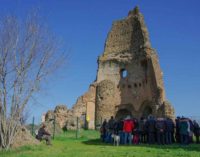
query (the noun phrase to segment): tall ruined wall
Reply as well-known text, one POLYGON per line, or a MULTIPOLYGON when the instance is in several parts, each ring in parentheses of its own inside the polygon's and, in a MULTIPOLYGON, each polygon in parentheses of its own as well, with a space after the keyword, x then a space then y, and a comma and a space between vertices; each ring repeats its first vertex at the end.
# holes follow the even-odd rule
MULTIPOLYGON (((157 54, 151 46, 148 31, 144 21, 143 15, 139 11, 138 6, 135 9, 130 11, 125 19, 114 22, 106 40, 103 54, 98 59, 98 68, 96 80, 90 87, 88 91, 83 96, 79 97, 76 103, 71 110, 65 113, 71 114, 66 118, 68 124, 74 123, 74 118, 86 115, 89 129, 94 129, 96 125, 100 124, 105 119, 109 119, 111 115, 119 118, 123 118, 128 115, 131 115, 138 118, 142 116, 147 116, 150 114, 157 116, 164 116, 173 118, 174 114, 174 110, 170 103, 166 100, 163 79, 163 74, 160 67, 157 54)), ((64 121, 60 119, 60 125, 63 127, 64 121)), ((64 115, 60 117, 65 117, 64 115)))
POLYGON ((121 115, 118 113, 121 109, 122 113, 126 112, 136 117, 147 116, 147 114, 151 114, 159 116, 173 116, 174 112, 170 104, 166 102, 164 86, 163 82, 162 73, 159 63, 157 55, 154 49, 151 48, 148 32, 145 24, 144 19, 137 6, 134 10, 130 11, 128 15, 125 19, 114 22, 111 29, 109 33, 105 45, 104 52, 98 59, 97 87, 96 118, 98 124, 100 119, 109 118, 107 117, 112 116, 121 115), (112 83, 112 88, 109 88, 103 91, 105 84, 105 80, 109 84, 108 88, 112 83), (109 94, 104 94, 107 90, 111 93, 113 93, 111 97, 109 94), (125 72, 127 76, 123 76, 125 72), (99 97, 102 96, 102 99, 99 97))

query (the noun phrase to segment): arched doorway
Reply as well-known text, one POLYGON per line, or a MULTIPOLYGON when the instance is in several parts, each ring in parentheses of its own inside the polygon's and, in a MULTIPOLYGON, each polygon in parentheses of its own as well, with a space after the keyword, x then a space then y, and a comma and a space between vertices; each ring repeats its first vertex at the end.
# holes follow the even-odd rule
POLYGON ((117 111, 115 118, 117 120, 124 119, 128 116, 131 116, 132 118, 132 114, 131 111, 130 111, 126 109, 121 109, 117 111))
POLYGON ((152 108, 150 106, 146 106, 143 111, 142 116, 146 118, 150 115, 152 114, 152 108))

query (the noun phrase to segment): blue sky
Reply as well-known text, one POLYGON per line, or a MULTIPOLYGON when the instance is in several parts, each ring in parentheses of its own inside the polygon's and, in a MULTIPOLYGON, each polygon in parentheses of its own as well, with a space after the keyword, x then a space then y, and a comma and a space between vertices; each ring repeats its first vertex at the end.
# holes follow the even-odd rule
POLYGON ((200 29, 200 0, 109 0, 35 0, 0 0, 0 16, 8 14, 15 14, 20 17, 24 17, 32 8, 39 8, 39 12, 50 29, 60 38, 64 41, 63 48, 70 52, 70 57, 66 66, 58 71, 55 75, 45 82, 44 88, 37 97, 37 101, 29 109, 30 117, 34 116, 39 123, 41 114, 45 112, 49 109, 53 109, 58 104, 66 104, 69 108, 75 103, 77 98, 87 91, 89 85, 95 80, 97 69, 97 58, 103 51, 105 41, 107 34, 111 27, 113 21, 126 17, 129 11, 138 5, 145 18, 145 21, 149 31, 152 47, 156 49, 158 53, 161 67, 164 73, 164 80, 167 98, 173 105, 176 111, 176 115, 195 116, 200 116, 200 29))

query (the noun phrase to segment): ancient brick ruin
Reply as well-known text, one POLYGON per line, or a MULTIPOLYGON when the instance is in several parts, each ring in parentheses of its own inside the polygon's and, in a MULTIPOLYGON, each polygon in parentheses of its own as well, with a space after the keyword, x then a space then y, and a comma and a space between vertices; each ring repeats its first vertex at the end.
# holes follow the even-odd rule
POLYGON ((135 9, 130 11, 125 19, 114 22, 110 31, 107 37, 103 54, 98 59, 98 69, 96 81, 92 83, 87 93, 80 97, 70 112, 71 117, 79 117, 82 115, 86 114, 89 128, 94 129, 96 124, 100 124, 103 119, 109 119, 111 115, 118 119, 123 118, 128 115, 138 118, 142 116, 146 117, 151 114, 157 117, 174 117, 174 109, 166 99, 162 73, 159 63, 157 53, 151 46, 146 25, 145 25, 143 16, 139 11, 138 6, 135 9))

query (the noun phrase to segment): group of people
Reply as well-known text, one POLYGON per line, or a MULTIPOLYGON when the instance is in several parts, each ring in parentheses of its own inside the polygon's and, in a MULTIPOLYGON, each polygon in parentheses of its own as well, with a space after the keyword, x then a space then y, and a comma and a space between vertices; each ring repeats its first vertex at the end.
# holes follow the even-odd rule
POLYGON ((136 144, 143 143, 163 145, 166 144, 171 144, 176 142, 181 144, 183 145, 187 145, 193 142, 199 143, 200 129, 200 127, 196 120, 192 121, 191 119, 183 117, 177 117, 175 121, 169 118, 154 118, 154 117, 150 115, 147 119, 142 117, 139 120, 135 118, 130 118, 132 117, 128 116, 124 119, 119 120, 115 120, 112 116, 109 121, 105 120, 102 124, 100 129, 101 137, 102 141, 108 143, 113 143, 113 135, 118 136, 120 140, 120 144, 136 144), (194 141, 194 137, 195 135, 195 139, 194 141))
MULTIPOLYGON (((101 126, 100 130, 101 136, 102 141, 108 143, 113 143, 115 136, 120 144, 136 144, 143 143, 154 144, 156 143, 160 145, 169 144, 175 143, 175 142, 179 143, 183 145, 187 145, 194 142, 200 143, 199 139, 200 133, 200 127, 197 121, 187 118, 183 117, 177 117, 174 122, 171 118, 155 118, 150 115, 147 119, 142 117, 140 119, 132 118, 128 116, 124 119, 119 120, 115 120, 113 116, 108 120, 109 121, 105 120, 101 126)), ((51 145, 51 136, 50 132, 45 128, 47 128, 45 124, 43 124, 36 134, 36 138, 41 141, 41 140, 45 140, 47 145, 51 145)))

